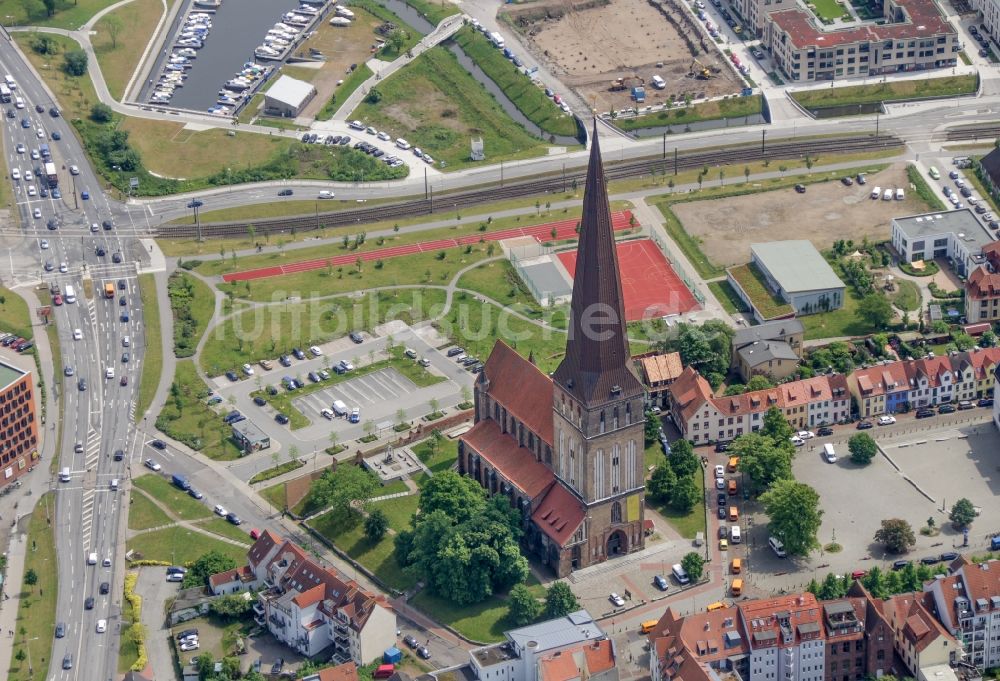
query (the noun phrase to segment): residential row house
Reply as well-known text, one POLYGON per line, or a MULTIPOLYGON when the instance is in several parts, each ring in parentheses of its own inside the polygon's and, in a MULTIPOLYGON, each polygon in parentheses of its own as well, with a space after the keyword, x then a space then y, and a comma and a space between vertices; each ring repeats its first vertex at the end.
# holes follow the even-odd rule
POLYGON ((973 270, 965 284, 966 313, 967 319, 971 322, 995 322, 1000 321, 1000 240, 983 247, 982 252, 986 262, 973 270))
POLYGON ((255 620, 258 625, 265 626, 275 638, 304 656, 313 657, 328 651, 331 658, 340 662, 352 661, 359 666, 381 658, 384 651, 396 644, 396 616, 383 596, 367 591, 335 570, 319 563, 295 543, 264 530, 248 551, 248 566, 210 576, 210 588, 214 594, 227 594, 239 591, 257 591, 258 598, 254 606, 255 620))
POLYGON ((670 415, 683 437, 695 444, 729 441, 760 429, 766 412, 774 406, 780 410, 794 429, 803 429, 842 422, 849 418, 851 411, 851 401, 846 377, 840 374, 830 374, 785 383, 769 389, 748 392, 740 395, 716 397, 707 381, 691 366, 685 368, 671 389, 670 415))
POLYGON ((683 370, 683 366, 678 352, 663 353, 652 352, 631 357, 638 374, 643 381, 646 391, 646 406, 663 408, 667 407, 669 399, 669 387, 676 380, 683 370))
POLYGON ((963 648, 965 662, 981 670, 1000 667, 1000 561, 990 560, 975 565, 962 556, 951 563, 951 572, 943 578, 928 582, 924 587, 925 594, 932 600, 934 612, 941 625, 957 639, 963 648))
POLYGON ((937 357, 930 356, 914 360, 886 361, 871 367, 855 370, 847 378, 851 394, 857 405, 859 417, 868 417, 886 413, 893 413, 952 402, 981 399, 993 395, 993 373, 1000 362, 1000 348, 980 348, 937 357))
POLYGON ((651 681, 719 681, 729 676, 744 681, 857 681, 891 675, 922 678, 918 671, 942 663, 954 663, 962 657, 957 640, 933 617, 926 594, 917 592, 883 600, 875 598, 857 581, 844 598, 821 602, 811 593, 791 594, 757 600, 748 600, 714 611, 682 616, 669 607, 649 635, 651 681))

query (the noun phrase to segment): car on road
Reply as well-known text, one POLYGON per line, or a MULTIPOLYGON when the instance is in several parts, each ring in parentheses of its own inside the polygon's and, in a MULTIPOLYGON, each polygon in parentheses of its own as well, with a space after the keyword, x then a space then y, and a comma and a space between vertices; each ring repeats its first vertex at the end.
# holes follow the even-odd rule
POLYGON ((46 239, 42 239, 40 242, 40 248, 43 250, 47 250, 49 247, 49 243, 46 239))
POLYGON ((797 435, 794 435, 789 438, 792 444, 797 447, 802 446, 806 443, 802 438, 797 435))
POLYGON ((64 638, 66 631, 66 624, 62 622, 58 622, 56 626, 55 631, 55 638, 64 638))
POLYGON ((939 557, 941 561, 948 562, 952 561, 957 559, 959 555, 957 552, 944 552, 939 557))
POLYGON ((161 470, 162 466, 158 463, 151 459, 147 459, 143 464, 152 471, 157 472, 161 470))
POLYGON ((265 399, 261 397, 258 396, 253 398, 254 403, 258 406, 265 406, 267 403, 265 399))
POLYGON ((188 495, 195 499, 200 500, 204 498, 204 495, 199 491, 192 487, 187 490, 188 495))
POLYGON ((99 591, 101 595, 107 595, 110 590, 110 586, 109 582, 102 582, 99 587, 99 591))
POLYGON ((237 526, 242 524, 242 520, 234 513, 231 512, 226 515, 226 520, 232 524, 237 526))
POLYGON ((108 367, 107 369, 106 367, 105 375, 106 379, 113 379, 115 375, 114 368, 112 367, 108 367))
POLYGON ((72 366, 68 365, 64 368, 64 375, 68 377, 73 375, 75 374, 75 370, 72 366))
POLYGON ((86 610, 92 610, 94 607, 95 600, 92 596, 86 598, 84 604, 86 610))
POLYGON ((618 594, 616 592, 612 592, 609 596, 609 600, 617 607, 622 607, 625 603, 624 599, 618 594))
POLYGON ((124 363, 128 363, 130 360, 130 353, 128 352, 124 352, 121 357, 121 362, 124 363))
POLYGON ((306 357, 304 352, 299 348, 293 348, 292 353, 295 358, 299 360, 304 360, 306 357))
POLYGON ((88 189, 85 189, 81 191, 81 199, 84 200, 89 200, 90 196, 89 191, 88 189))
POLYGON ((431 658, 431 654, 427 647, 419 647, 416 652, 421 659, 427 660, 431 658))
POLYGON ((78 390, 81 391, 86 391, 87 389, 87 384, 86 379, 82 378, 81 377, 78 381, 78 390))
POLYGON ((323 354, 321 349, 317 346, 310 346, 309 351, 313 356, 318 357, 322 355, 323 354))
POLYGON ((16 151, 18 154, 22 154, 26 153, 26 148, 24 144, 18 143, 16 146, 16 151))
POLYGON ((894 416, 886 414, 882 414, 884 415, 879 416, 877 420, 878 425, 881 426, 891 425, 896 423, 896 420, 894 416))
POLYGON ((926 408, 922 408, 917 410, 915 414, 915 418, 920 419, 934 417, 935 413, 933 409, 926 408))
POLYGON ((403 641, 409 648, 413 649, 417 648, 419 644, 417 640, 414 636, 410 635, 403 636, 403 641))
POLYGON ((869 429, 873 428, 873 422, 865 420, 862 420, 857 423, 856 428, 858 430, 862 430, 869 429))
POLYGON ((829 436, 833 434, 833 429, 828 426, 822 426, 816 431, 817 437, 824 437, 829 436))
POLYGON ((938 414, 945 414, 952 413, 956 411, 956 407, 951 404, 943 404, 938 407, 938 414))
POLYGON ((797 434, 798 437, 804 440, 811 439, 815 438, 815 433, 811 431, 806 430, 804 431, 798 431, 797 434))
POLYGON ((911 563, 909 560, 902 559, 894 561, 891 568, 895 571, 901 570, 911 563))
POLYGON ((121 449, 116 449, 113 456, 115 462, 116 461, 122 461, 124 458, 124 451, 121 449))
POLYGON ((725 475, 725 470, 724 466, 720 464, 714 467, 714 474, 716 478, 723 478, 725 475))
POLYGON ((77 328, 78 329, 74 329, 72 336, 74 340, 82 340, 83 336, 81 329, 77 328))
POLYGON ((717 493, 717 504, 720 506, 726 506, 728 502, 726 493, 717 493))
POLYGON ((254 368, 248 363, 242 364, 242 371, 248 376, 254 375, 254 368))
POLYGON ((977 406, 982 407, 992 407, 994 403, 994 398, 982 398, 977 402, 977 406))
POLYGON ((352 331, 349 335, 350 339, 356 344, 361 344, 364 340, 362 333, 358 331, 352 331))
POLYGON ((69 171, 71 175, 79 175, 79 168, 75 165, 70 165, 69 167, 69 171))
POLYGON ((725 520, 727 517, 727 508, 724 506, 719 506, 717 510, 717 515, 720 520, 725 520))
POLYGON ((921 557, 920 562, 925 565, 932 565, 936 564, 941 561, 939 556, 926 556, 922 558, 921 557))
POLYGON ((157 439, 153 439, 149 444, 153 447, 160 450, 165 450, 167 445, 164 441, 157 439))
POLYGON ((288 416, 280 412, 275 415, 275 419, 279 424, 284 425, 288 424, 290 420, 288 416))

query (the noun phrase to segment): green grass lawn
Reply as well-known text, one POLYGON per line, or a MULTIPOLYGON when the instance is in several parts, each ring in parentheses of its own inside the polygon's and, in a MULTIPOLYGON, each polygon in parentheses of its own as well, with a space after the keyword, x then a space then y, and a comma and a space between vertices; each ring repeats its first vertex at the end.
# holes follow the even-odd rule
POLYGON ((906 311, 915 311, 920 308, 921 300, 920 290, 916 283, 908 280, 901 279, 897 279, 895 283, 897 290, 891 297, 893 304, 900 309, 906 311))
POLYGON ((451 169, 476 163, 469 159, 471 138, 482 136, 487 159, 494 163, 501 159, 532 157, 545 153, 545 145, 516 124, 480 84, 471 77, 446 48, 439 46, 427 51, 378 85, 381 98, 376 104, 366 99, 348 118, 361 120, 396 137, 403 137, 430 154, 436 161, 445 161, 451 169))
POLYGON ((248 534, 249 530, 245 530, 228 522, 227 520, 220 517, 214 517, 208 520, 198 522, 198 526, 214 534, 238 541, 248 546, 252 543, 248 534))
POLYGON ((134 479, 134 485, 169 509, 178 518, 182 520, 194 520, 211 517, 212 513, 206 505, 190 496, 173 485, 166 479, 157 474, 150 473, 139 476, 134 479))
POLYGON ((307 298, 388 286, 423 285, 446 285, 457 271, 486 257, 492 251, 500 253, 495 244, 490 242, 445 249, 441 251, 423 252, 385 259, 380 266, 378 261, 363 262, 360 271, 355 263, 269 277, 250 282, 242 281, 221 284, 217 287, 224 292, 232 292, 235 297, 257 301, 278 302, 291 295, 307 298))
MULTIPOLYGON (((130 498, 128 524, 129 530, 143 530, 171 524, 175 522, 158 507, 141 491, 134 491, 130 498)), ((152 476, 144 476, 140 479, 150 478, 152 476)))
POLYGON ((443 334, 463 346, 468 354, 484 360, 488 357, 496 340, 501 338, 526 357, 533 351, 537 366, 544 372, 553 371, 561 360, 565 352, 566 334, 555 328, 543 327, 514 316, 496 305, 477 302, 473 296, 460 292, 456 294, 453 306, 447 315, 435 324, 443 334))
POLYGON ((109 5, 113 4, 113 0, 56 0, 53 15, 47 17, 46 8, 42 3, 34 3, 30 4, 13 0, 1 0, 0 5, 0 16, 13 18, 4 20, 4 26, 45 26, 75 30, 79 28, 95 14, 109 5))
POLYGON ((993 197, 986 189, 982 183, 977 173, 973 171, 964 174, 965 179, 975 191, 975 195, 984 201, 991 211, 995 213, 1000 209, 993 197))
MULTIPOLYGON (((503 640, 503 632, 513 626, 507 619, 508 606, 504 595, 495 595, 480 603, 464 606, 458 605, 448 600, 436 596, 424 589, 409 602, 436 620, 449 625, 471 640, 483 643, 490 643, 503 640)), ((527 583, 534 596, 544 598, 544 587, 530 576, 527 583)))
POLYGON ((368 329, 389 319, 401 319, 409 323, 427 319, 444 306, 444 292, 440 289, 397 289, 368 294, 358 298, 341 297, 257 308, 231 317, 224 322, 221 331, 213 329, 200 356, 202 366, 208 375, 217 376, 246 362, 253 363, 263 358, 272 358, 290 351, 293 346, 305 347, 343 336, 355 329, 368 329))
POLYGON ((95 35, 91 36, 100 68, 109 91, 116 100, 121 100, 126 86, 141 58, 143 52, 163 12, 163 7, 160 0, 137 0, 117 9, 103 17, 94 26, 95 35), (122 28, 114 41, 108 29, 112 22, 118 20, 122 28))
POLYGON ((177 357, 188 357, 194 354, 196 348, 215 313, 215 295, 211 288, 199 278, 181 271, 176 271, 168 278, 168 293, 170 297, 174 324, 174 352, 177 357))
POLYGON ((799 317, 803 324, 805 331, 804 336, 806 340, 847 336, 861 336, 880 331, 858 317, 857 308, 859 301, 854 290, 848 287, 844 297, 844 306, 840 309, 825 313, 806 315, 799 317))
POLYGON ((231 439, 232 429, 222 421, 222 417, 207 405, 208 387, 198 375, 192 360, 182 360, 177 362, 170 395, 156 421, 157 428, 171 437, 188 445, 213 459, 228 460, 237 458, 242 454, 231 439))
POLYGON ((317 114, 316 119, 321 121, 325 121, 330 119, 343 102, 347 100, 354 91, 363 83, 374 74, 367 65, 361 64, 343 80, 342 84, 338 86, 329 100, 317 114))
POLYGON ((372 504, 372 508, 381 509, 389 519, 390 527, 398 531, 409 529, 411 517, 416 513, 419 501, 419 495, 414 494, 377 502, 372 504))
POLYGON ((16 334, 21 337, 28 338, 32 337, 30 313, 27 304, 21 296, 6 288, 0 287, 0 330, 16 334))
POLYGON ((914 186, 913 190, 921 200, 927 204, 929 210, 944 211, 950 209, 940 197, 937 191, 930 186, 914 165, 908 164, 906 169, 909 182, 914 186))
POLYGON ((813 5, 815 13, 822 19, 829 21, 839 18, 845 14, 846 10, 835 0, 810 0, 810 4, 813 5))
POLYGON ((143 307, 143 327, 145 346, 136 411, 136 420, 141 419, 150 405, 157 389, 163 370, 162 334, 155 279, 153 274, 140 274, 139 279, 140 294, 143 307))
POLYGON ((726 311, 731 314, 735 314, 742 311, 746 311, 747 306, 739 297, 730 283, 726 280, 721 280, 708 283, 709 288, 726 311))
MULTIPOLYGON (((99 100, 89 75, 81 77, 68 76, 60 67, 63 60, 62 55, 67 51, 81 49, 79 43, 72 39, 61 35, 46 34, 56 47, 57 53, 52 55, 36 53, 31 47, 32 34, 28 33, 14 33, 13 37, 29 60, 58 99, 63 116, 68 119, 88 116, 90 107, 99 100)), ((105 0, 83 0, 84 4, 94 9, 86 16, 90 16, 99 9, 113 3, 105 0)), ((0 11, 6 3, 11 0, 0 0, 0 11)), ((72 24, 74 29, 84 22, 72 24)), ((9 10, 1 14, 13 14, 9 10)))
POLYGON ((216 550, 225 555, 232 557, 239 564, 245 564, 247 552, 246 548, 228 543, 180 526, 176 526, 142 534, 134 537, 127 542, 127 549, 141 553, 144 559, 166 561, 175 565, 189 564, 211 550, 216 550))
MULTIPOLYGON (((698 532, 706 533, 706 509, 704 503, 697 503, 690 512, 683 514, 675 510, 667 504, 653 507, 682 537, 693 540, 698 532)), ((701 467, 695 472, 694 477, 703 498, 704 494, 704 480, 701 467)))
POLYGON ((42 681, 47 678, 50 664, 49 658, 53 640, 59 584, 53 525, 48 522, 55 514, 55 500, 51 494, 45 494, 37 503, 28 522, 28 546, 33 547, 25 553, 24 573, 33 570, 39 579, 34 586, 23 585, 17 615, 16 634, 13 644, 14 654, 7 677, 8 681, 42 681), (16 656, 20 649, 31 659, 32 673, 29 673, 28 659, 19 661, 16 656))
POLYGON ((462 49, 504 93, 525 117, 547 133, 562 136, 575 137, 577 133, 577 125, 573 117, 565 113, 546 95, 541 87, 503 55, 502 51, 497 49, 487 37, 470 26, 465 26, 456 33, 453 38, 462 49))
MULTIPOLYGON (((128 636, 120 636, 119 641, 118 666, 118 673, 123 675, 128 672, 132 665, 137 661, 139 653, 137 644, 128 636)), ((122 598, 121 603, 122 610, 121 614, 122 632, 135 620, 135 615, 130 601, 126 598, 122 598)))
POLYGON ((815 108, 874 103, 890 100, 904 100, 957 95, 975 92, 977 87, 977 75, 964 75, 890 82, 866 85, 826 88, 791 93, 792 97, 805 108, 815 108))
POLYGON ((459 12, 460 10, 455 4, 446 0, 403 0, 406 4, 417 11, 432 24, 436 26, 442 20, 459 12))
POLYGON ((765 319, 770 319, 793 312, 791 305, 786 303, 779 297, 771 292, 767 287, 763 277, 756 265, 749 263, 730 268, 729 273, 749 297, 756 308, 765 319))
POLYGON ((274 507, 280 511, 284 509, 286 501, 286 483, 281 483, 262 489, 258 493, 270 503, 274 507))
POLYGON ((411 588, 415 583, 415 579, 405 573, 396 560, 394 552, 393 536, 388 534, 378 542, 370 542, 364 535, 364 525, 359 516, 347 523, 331 511, 309 521, 310 525, 321 534, 331 541, 340 549, 362 564, 387 586, 401 591, 411 588))
POLYGON ((704 102, 685 107, 681 104, 660 112, 631 118, 615 118, 614 125, 620 129, 630 131, 653 127, 680 126, 699 121, 723 119, 723 118, 738 119, 761 113, 762 107, 762 98, 759 94, 747 97, 733 96, 727 99, 704 102))
POLYGON ((647 470, 651 467, 654 467, 666 462, 666 456, 663 451, 662 447, 658 441, 655 441, 645 448, 644 453, 644 466, 647 470))
POLYGON ((255 474, 249 481, 251 485, 271 479, 302 467, 304 464, 301 460, 297 460, 288 461, 255 474))
POLYGON ((430 471, 435 474, 451 469, 456 464, 458 444, 457 440, 449 440, 445 438, 440 443, 435 453, 431 439, 424 440, 413 446, 412 450, 430 471))

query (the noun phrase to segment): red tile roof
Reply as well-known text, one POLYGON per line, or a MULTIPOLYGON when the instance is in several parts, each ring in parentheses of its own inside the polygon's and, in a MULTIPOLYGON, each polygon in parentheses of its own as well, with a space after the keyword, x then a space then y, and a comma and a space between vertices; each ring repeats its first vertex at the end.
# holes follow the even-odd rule
POLYGON ((963 369, 967 366, 972 366, 975 380, 982 380, 989 377, 993 369, 1000 361, 1000 348, 993 347, 959 353, 954 359, 953 365, 957 371, 963 369))
POLYGON ((255 580, 255 576, 249 566, 241 566, 236 568, 219 573, 214 574, 209 577, 209 582, 210 586, 213 590, 225 584, 237 581, 247 582, 255 580))
POLYGON ((272 548, 282 542, 281 537, 272 533, 268 530, 264 530, 263 532, 251 547, 248 553, 248 559, 249 563, 252 567, 256 567, 265 559, 272 548))
POLYGON ((539 681, 571 681, 575 679, 586 679, 614 668, 615 660, 613 643, 609 638, 599 641, 581 643, 568 649, 564 649, 542 657, 539 661, 539 681))
POLYGON ((943 628, 937 620, 930 612, 925 601, 925 597, 930 598, 932 594, 914 593, 895 595, 884 601, 884 609, 894 613, 894 620, 897 627, 901 627, 904 635, 911 642, 918 653, 922 651, 929 645, 942 637, 953 638, 943 628))
POLYGON ((505 478, 521 490, 531 499, 535 499, 555 480, 553 472, 540 462, 535 457, 528 449, 520 446, 514 438, 501 432, 499 425, 491 419, 483 419, 461 437, 462 441, 488 462, 505 478))
POLYGON ((971 274, 966 284, 966 292, 969 297, 973 299, 985 299, 1000 296, 1000 273, 990 273, 985 266, 979 266, 971 274))
POLYGON ((551 379, 534 365, 501 340, 497 340, 482 372, 489 381, 488 393, 526 426, 551 446, 553 441, 553 389, 551 379))
POLYGON ((792 594, 766 599, 742 602, 739 606, 743 624, 751 641, 757 636, 773 633, 775 643, 783 641, 782 632, 777 618, 778 613, 789 613, 796 645, 802 640, 808 640, 823 636, 822 611, 815 596, 807 591, 800 594, 792 594))
POLYGON ((532 521, 559 546, 563 547, 579 527, 585 517, 585 510, 581 501, 576 497, 563 485, 557 483, 551 487, 532 515, 532 521))
POLYGON ((712 396, 711 385, 693 367, 689 366, 684 368, 677 380, 672 384, 670 390, 674 404, 679 408, 679 414, 683 422, 687 422, 693 417, 706 401, 710 400, 712 396))
POLYGON ((800 8, 782 10, 770 13, 769 17, 779 29, 789 34, 794 49, 813 47, 820 49, 830 48, 856 42, 881 42, 889 40, 904 40, 924 38, 941 34, 954 34, 955 30, 940 13, 932 0, 896 0, 892 4, 904 9, 909 16, 909 21, 877 25, 866 25, 834 30, 819 29, 812 14, 800 8))
POLYGON ((672 381, 678 378, 683 369, 679 353, 673 352, 640 357, 639 361, 645 375, 647 384, 651 386, 666 381, 672 381))
POLYGON ((319 584, 302 592, 293 598, 293 602, 300 608, 308 607, 317 603, 323 599, 325 594, 325 585, 319 584))
POLYGON ((898 361, 882 365, 878 365, 864 369, 855 370, 852 374, 852 378, 857 381, 863 397, 870 397, 903 391, 908 391, 910 387, 907 366, 910 362, 898 361))
POLYGON ((318 681, 358 681, 358 675, 357 668, 354 662, 350 662, 343 664, 324 668, 316 672, 315 676, 318 677, 318 681))

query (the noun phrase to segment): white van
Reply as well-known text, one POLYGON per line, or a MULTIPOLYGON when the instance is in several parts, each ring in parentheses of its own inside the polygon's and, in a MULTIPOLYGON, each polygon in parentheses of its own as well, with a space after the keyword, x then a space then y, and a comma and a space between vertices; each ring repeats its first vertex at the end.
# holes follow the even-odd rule
POLYGON ((655 73, 652 77, 652 83, 655 88, 660 90, 665 89, 666 85, 665 81, 662 77, 655 73))
POLYGON ((333 410, 336 415, 342 417, 348 415, 348 409, 345 403, 340 400, 335 400, 332 405, 333 410))
POLYGON ((318 199, 331 199, 335 196, 333 192, 327 190, 323 190, 318 193, 318 199))
POLYGON ((741 543, 741 528, 737 525, 733 525, 730 529, 730 539, 731 543, 736 544, 741 543))
POLYGON ((781 558, 786 557, 786 552, 784 548, 783 544, 780 540, 775 537, 771 536, 769 539, 769 545, 777 556, 781 558))
POLYGON ((110 482, 110 490, 113 491, 118 491, 119 487, 119 479, 117 478, 113 478, 110 482))
POLYGON ((123 337, 122 342, 122 346, 126 348, 130 346, 130 336, 127 335, 123 337))
POLYGON ((70 304, 75 303, 77 299, 74 287, 71 285, 66 285, 64 298, 66 303, 70 304))
POLYGON ((87 562, 88 565, 96 565, 98 561, 97 552, 91 552, 88 557, 87 562))
POLYGON ((834 447, 831 443, 826 443, 823 447, 823 455, 828 463, 835 463, 837 460, 837 456, 834 447))
POLYGON ((904 200, 905 196, 905 193, 903 188, 897 188, 895 194, 895 196, 896 200, 900 200, 900 201, 904 200))
POLYGON ((17 85, 15 80, 12 76, 8 74, 9 75, 5 75, 5 82, 8 87, 12 90, 17 89, 17 85))
POLYGON ((690 578, 680 563, 672 565, 672 573, 676 580, 681 584, 687 584, 690 582, 690 578))
POLYGON ((399 138, 395 141, 395 145, 399 148, 403 150, 407 150, 411 148, 411 144, 403 138, 399 138))
POLYGON ((70 473, 70 467, 65 467, 60 470, 59 478, 60 482, 70 482, 71 478, 70 473))
POLYGON ((16 97, 15 98, 15 107, 18 109, 23 109, 25 108, 25 104, 23 98, 19 96, 18 96, 16 97))

